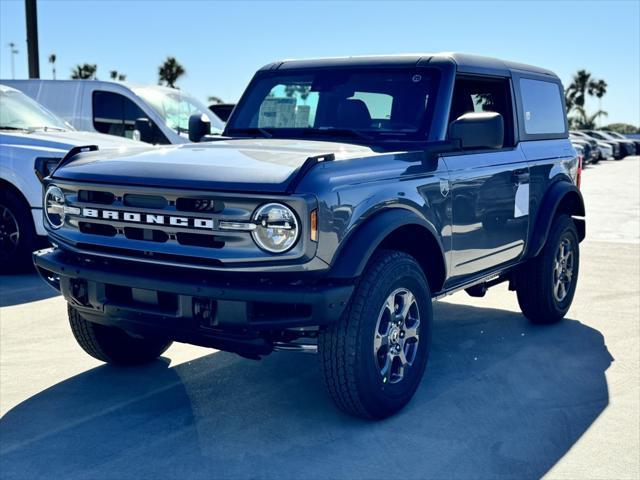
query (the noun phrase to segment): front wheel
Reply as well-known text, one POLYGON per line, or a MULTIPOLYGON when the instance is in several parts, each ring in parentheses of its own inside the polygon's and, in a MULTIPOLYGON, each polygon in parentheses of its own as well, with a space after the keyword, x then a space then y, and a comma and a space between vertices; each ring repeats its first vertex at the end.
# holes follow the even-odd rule
POLYGON ((97 359, 107 363, 124 366, 138 365, 150 362, 156 359, 170 347, 172 341, 162 337, 133 337, 120 328, 107 326, 91 322, 83 318, 74 307, 68 304, 68 313, 70 325, 75 339, 85 352, 97 359))
POLYGON ((570 308, 576 290, 579 268, 579 244, 577 231, 573 220, 568 215, 561 215, 555 219, 545 245, 539 255, 531 260, 521 268, 517 275, 516 288, 518 301, 524 315, 534 323, 545 324, 553 323, 561 320, 570 308))
POLYGON ((429 286, 422 270, 414 258, 402 252, 382 251, 373 258, 357 285, 349 305, 339 321, 321 333, 318 341, 320 366, 326 387, 337 406, 347 413, 364 418, 383 418, 391 415, 405 406, 413 396, 423 377, 430 347, 431 335, 432 309, 429 286))
POLYGON ((23 270, 32 266, 31 253, 36 247, 36 233, 29 206, 17 195, 9 190, 0 190, 0 272, 13 272, 23 270))

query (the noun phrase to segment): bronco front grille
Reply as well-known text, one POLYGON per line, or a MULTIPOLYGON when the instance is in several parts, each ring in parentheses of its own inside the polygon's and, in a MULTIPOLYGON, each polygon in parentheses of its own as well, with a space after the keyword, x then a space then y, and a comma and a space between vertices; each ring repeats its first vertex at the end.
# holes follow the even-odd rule
MULTIPOLYGON (((52 238, 77 250, 108 257, 139 259, 155 263, 178 263, 190 266, 214 267, 229 264, 244 264, 248 262, 271 260, 273 256, 262 251, 253 240, 250 231, 219 229, 220 222, 238 223, 251 221, 253 213, 262 204, 277 201, 287 203, 297 211, 304 230, 309 211, 308 200, 300 197, 223 192, 197 192, 132 186, 82 185, 67 184, 63 181, 55 181, 56 185, 63 190, 66 203, 65 210, 66 220, 61 228, 50 231, 52 238)), ((306 238, 288 253, 278 256, 278 260, 289 260, 301 257, 306 251, 306 238)))

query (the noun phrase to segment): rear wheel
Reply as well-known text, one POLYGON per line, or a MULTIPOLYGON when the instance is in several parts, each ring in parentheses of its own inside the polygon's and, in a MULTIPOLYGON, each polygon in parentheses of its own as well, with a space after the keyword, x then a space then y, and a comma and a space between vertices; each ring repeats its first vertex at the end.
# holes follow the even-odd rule
POLYGON ((524 315, 534 323, 546 324, 556 322, 563 318, 571 306, 577 284, 579 268, 579 244, 577 231, 573 220, 568 215, 561 215, 555 219, 546 243, 540 254, 522 267, 518 273, 516 284, 518 302, 524 315))
POLYGON ((32 265, 31 254, 36 247, 36 234, 30 209, 24 200, 11 191, 6 189, 0 191, 0 272, 12 272, 25 269, 32 265))
POLYGON ((406 405, 414 394, 423 376, 430 347, 432 311, 431 299, 428 283, 420 267, 412 257, 402 252, 382 251, 374 257, 358 284, 349 305, 339 321, 321 333, 319 340, 319 357, 323 378, 329 393, 338 407, 350 414, 366 418, 383 418, 393 414, 406 405))
POLYGON ((74 307, 68 304, 68 312, 71 329, 77 342, 88 354, 97 359, 107 363, 119 365, 137 365, 147 363, 156 359, 170 347, 172 341, 162 337, 133 337, 120 328, 106 326, 86 321, 74 307))

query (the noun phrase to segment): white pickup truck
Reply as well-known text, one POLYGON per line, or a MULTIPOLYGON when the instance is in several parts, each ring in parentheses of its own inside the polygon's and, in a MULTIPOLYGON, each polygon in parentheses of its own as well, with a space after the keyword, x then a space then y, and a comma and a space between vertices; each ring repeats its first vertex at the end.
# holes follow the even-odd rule
POLYGON ((98 145, 100 149, 125 149, 129 147, 146 147, 142 142, 97 133, 79 132, 65 122, 19 91, 12 88, 0 85, 0 273, 13 271, 31 264, 31 252, 40 244, 46 242, 46 234, 42 222, 42 188, 34 170, 36 159, 40 158, 52 167, 73 147, 87 145, 98 145))

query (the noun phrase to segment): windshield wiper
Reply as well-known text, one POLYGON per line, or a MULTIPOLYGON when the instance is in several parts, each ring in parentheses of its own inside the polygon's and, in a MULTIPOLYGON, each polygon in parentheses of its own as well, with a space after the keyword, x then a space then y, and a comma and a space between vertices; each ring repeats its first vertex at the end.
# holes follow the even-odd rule
POLYGON ((59 131, 63 132, 67 130, 65 129, 60 127, 50 126, 39 126, 35 127, 31 127, 27 130, 34 131, 36 131, 41 130, 46 132, 47 131, 59 131))
POLYGON ((5 130, 20 131, 24 131, 29 129, 22 127, 9 126, 4 125, 0 125, 0 130, 5 130))
POLYGON ((252 135, 259 135, 265 138, 272 138, 273 134, 264 128, 256 127, 250 128, 240 128, 232 129, 229 133, 232 135, 236 133, 252 135))

